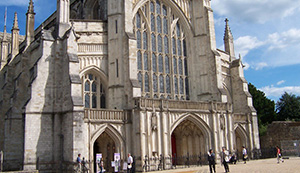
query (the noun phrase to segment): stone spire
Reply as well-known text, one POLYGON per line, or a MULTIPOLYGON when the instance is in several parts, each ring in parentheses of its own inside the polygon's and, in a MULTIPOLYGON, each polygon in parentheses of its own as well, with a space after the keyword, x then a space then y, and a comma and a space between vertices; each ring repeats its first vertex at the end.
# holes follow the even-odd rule
POLYGON ((234 47, 233 37, 228 23, 229 21, 226 17, 225 22, 226 24, 225 29, 224 40, 225 52, 226 52, 233 58, 235 58, 234 47))
POLYGON ((34 1, 30 0, 29 3, 28 10, 26 14, 26 45, 29 46, 30 44, 34 39, 34 30, 35 16, 33 2, 34 1))
POLYGON ((19 52, 19 30, 17 17, 17 13, 15 12, 13 27, 11 31, 12 36, 11 41, 11 50, 12 58, 14 58, 19 52))
POLYGON ((1 42, 1 46, 0 50, 1 50, 0 54, 1 52, 0 57, 0 71, 4 65, 5 65, 7 61, 8 51, 8 45, 9 43, 7 39, 7 31, 6 27, 7 11, 7 7, 5 10, 4 25, 3 38, 1 42))
POLYGON ((7 14, 7 7, 5 10, 4 23, 4 30, 3 34, 4 32, 3 37, 3 41, 6 41, 7 39, 7 34, 6 36, 7 31, 6 28, 7 14))

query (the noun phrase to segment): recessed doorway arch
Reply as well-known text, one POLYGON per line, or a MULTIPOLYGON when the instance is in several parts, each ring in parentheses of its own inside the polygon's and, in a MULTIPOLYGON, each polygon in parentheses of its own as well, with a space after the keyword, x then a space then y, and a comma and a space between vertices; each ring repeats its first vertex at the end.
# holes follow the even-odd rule
POLYGON ((106 125, 102 125, 92 136, 92 138, 90 141, 90 152, 91 160, 93 160, 93 169, 95 173, 96 169, 96 155, 97 153, 101 153, 104 160, 104 167, 107 173, 108 172, 112 172, 111 161, 113 161, 114 157, 114 153, 120 153, 121 159, 123 159, 127 156, 124 155, 125 148, 124 147, 124 140, 120 133, 112 126, 108 124, 104 124, 106 125))

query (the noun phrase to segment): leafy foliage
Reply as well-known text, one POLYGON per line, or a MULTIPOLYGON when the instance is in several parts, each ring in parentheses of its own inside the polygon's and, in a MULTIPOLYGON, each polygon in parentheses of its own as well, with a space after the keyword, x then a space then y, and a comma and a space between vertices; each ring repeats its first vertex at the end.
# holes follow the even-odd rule
POLYGON ((289 120, 294 121, 300 121, 300 97, 293 94, 288 94, 286 91, 277 102, 276 105, 277 117, 275 118, 279 121, 285 121, 289 120))
POLYGON ((269 99, 265 96, 265 93, 259 90, 253 85, 250 83, 248 84, 249 92, 251 93, 253 100, 253 105, 257 112, 258 119, 258 123, 261 130, 262 125, 266 126, 266 125, 271 123, 271 122, 276 120, 275 103, 275 102, 269 99))

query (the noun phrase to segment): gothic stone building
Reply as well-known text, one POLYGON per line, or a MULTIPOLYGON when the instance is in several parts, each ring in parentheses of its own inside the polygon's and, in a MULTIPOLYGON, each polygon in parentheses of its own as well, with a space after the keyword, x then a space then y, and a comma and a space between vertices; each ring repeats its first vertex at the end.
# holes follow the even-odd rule
MULTIPOLYGON (((57 10, 38 27, 34 30, 34 9, 32 0, 30 0, 27 15, 25 40, 20 39, 16 13, 10 42, 5 29, 1 42, 0 105, 0 148, 4 153, 4 170, 32 170, 36 169, 58 171, 60 166, 65 167, 75 161, 78 153, 94 164, 96 153, 101 153, 107 163, 112 160, 114 153, 120 153, 121 159, 126 160, 127 153, 131 153, 137 158, 136 167, 141 170, 145 156, 149 157, 166 156, 164 157, 190 155, 207 152, 211 147, 218 153, 224 145, 230 151, 240 150, 243 144, 250 150, 260 147, 256 112, 252 105, 252 98, 248 91, 247 82, 244 77, 241 59, 235 57, 233 38, 226 19, 224 42, 225 52, 216 48, 213 14, 209 0, 57 0, 57 10)), ((165 167, 171 166, 165 162, 165 167)))

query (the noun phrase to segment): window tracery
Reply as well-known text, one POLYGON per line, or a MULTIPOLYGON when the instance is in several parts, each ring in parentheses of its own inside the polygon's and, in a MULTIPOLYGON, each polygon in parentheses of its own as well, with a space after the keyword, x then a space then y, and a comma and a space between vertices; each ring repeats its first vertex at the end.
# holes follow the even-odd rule
POLYGON ((187 59, 186 40, 184 32, 177 17, 172 13, 172 9, 164 4, 161 0, 150 0, 144 4, 137 13, 134 20, 134 28, 137 39, 137 52, 138 78, 140 85, 141 83, 142 96, 146 97, 155 98, 180 99, 189 99, 187 59))
POLYGON ((106 106, 105 99, 105 90, 103 85, 97 76, 96 76, 92 74, 86 74, 85 76, 84 74, 83 80, 84 86, 83 84, 84 90, 84 102, 85 108, 105 108, 106 106))

